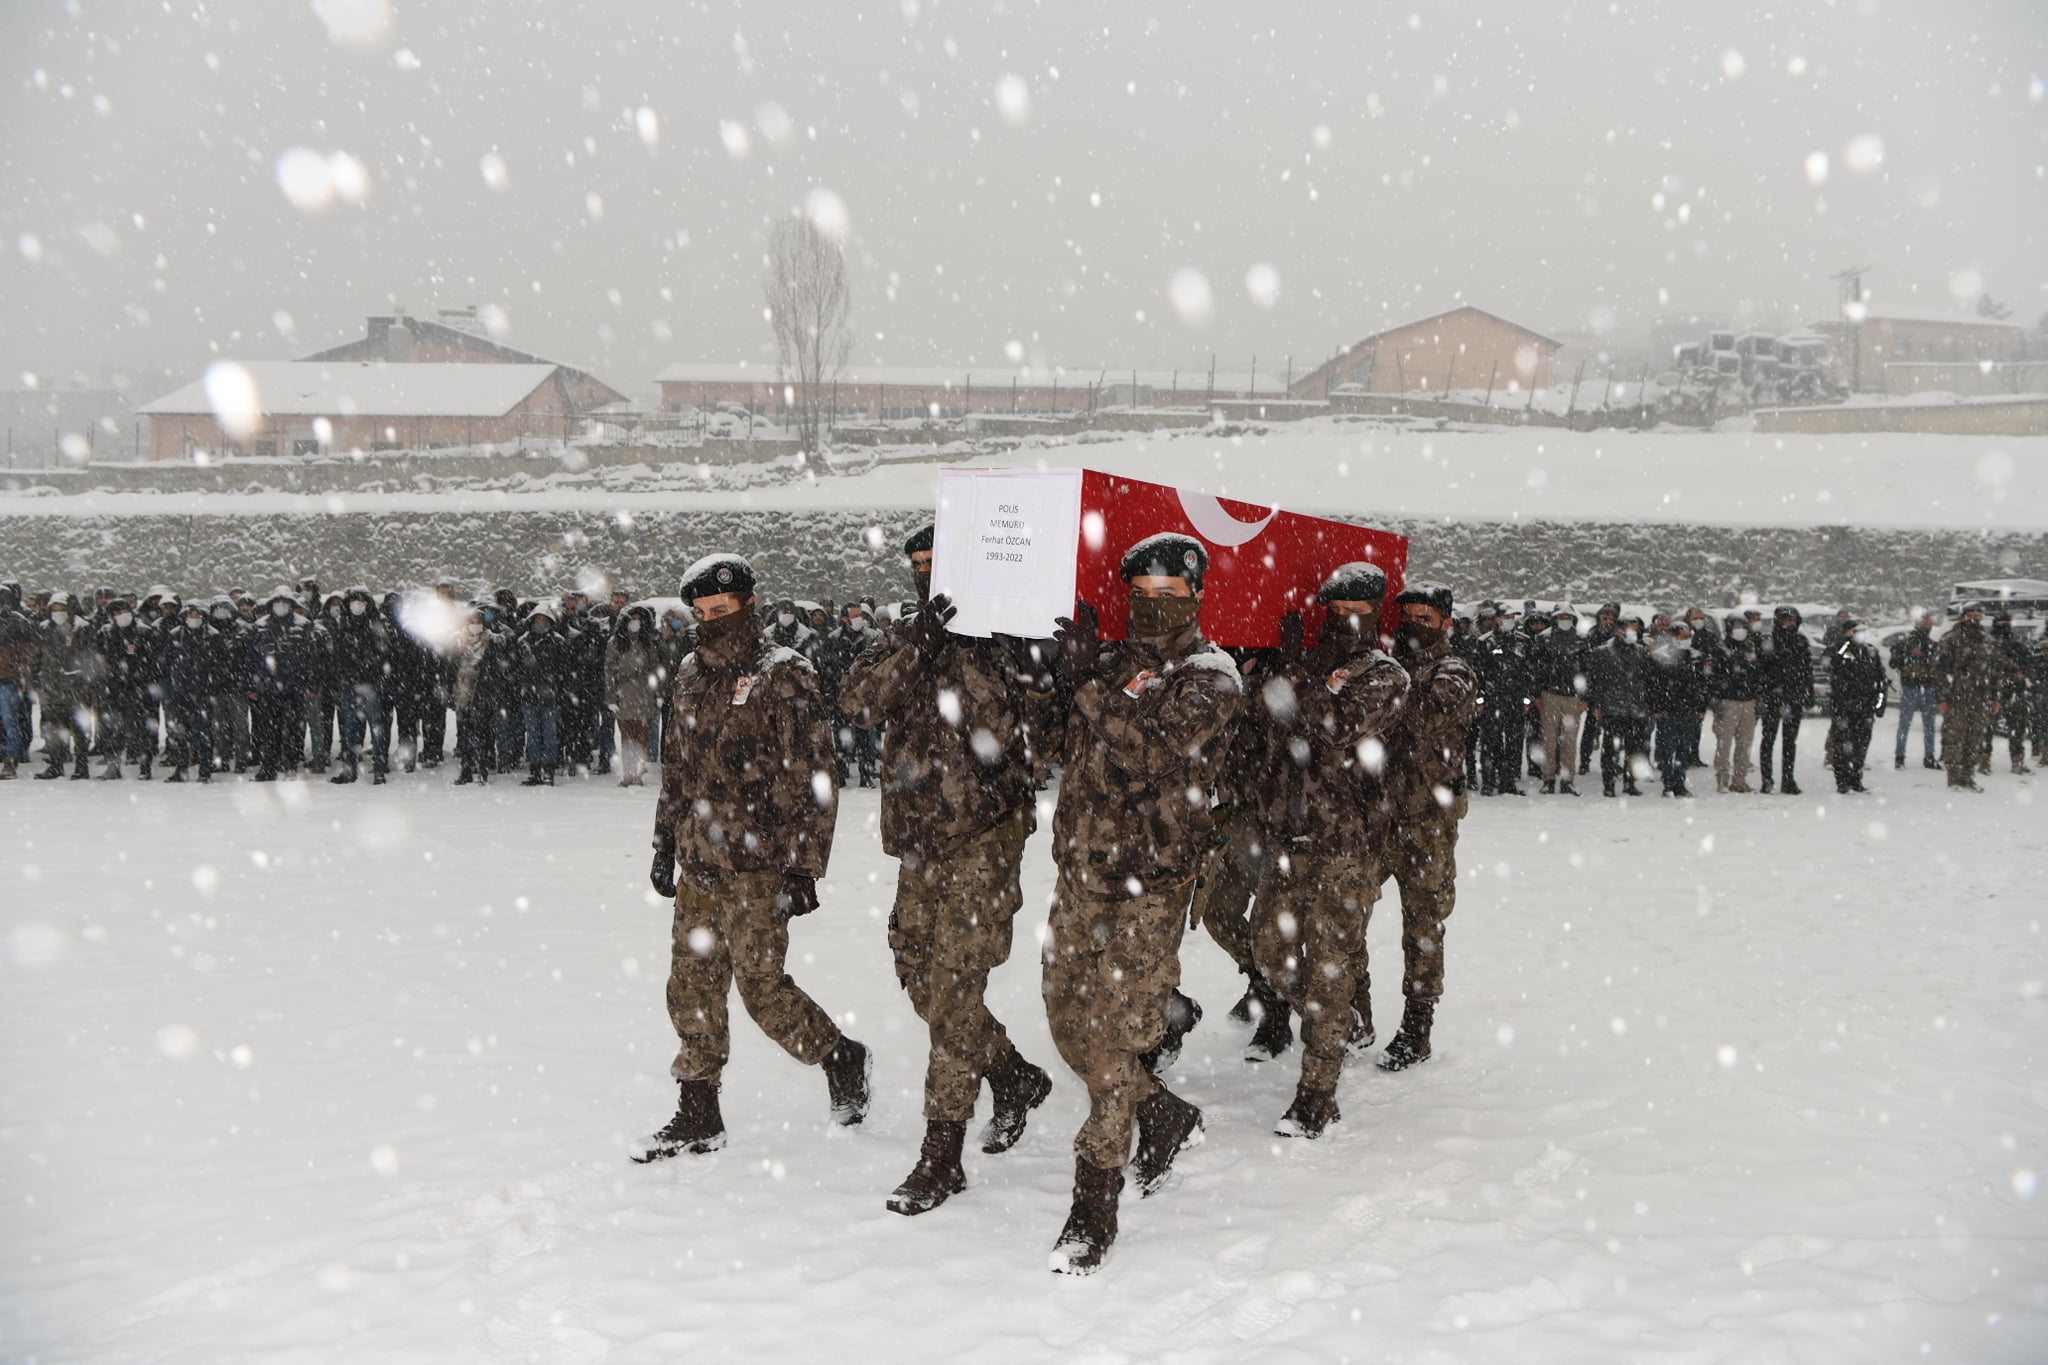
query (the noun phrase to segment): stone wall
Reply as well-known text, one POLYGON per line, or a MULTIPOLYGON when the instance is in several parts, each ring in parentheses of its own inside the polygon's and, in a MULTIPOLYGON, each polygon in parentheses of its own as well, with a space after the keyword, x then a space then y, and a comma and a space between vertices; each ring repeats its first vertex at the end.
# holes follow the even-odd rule
MULTIPOLYGON (((566 590, 587 566, 613 576, 638 596, 672 593, 682 568, 706 551, 733 550, 753 558, 766 594, 843 599, 866 592, 888 601, 909 591, 896 546, 925 517, 918 512, 856 509, 636 514, 628 526, 600 513, 524 512, 243 516, 0 517, 0 577, 37 587, 145 586, 158 581, 199 594, 240 586, 259 593, 308 573, 329 584, 426 585, 444 571, 469 586, 504 585, 529 594, 566 590)), ((1915 604, 1944 601, 1953 582, 2039 571, 2048 563, 2048 532, 1970 533, 1833 527, 1747 528, 1580 523, 1394 522, 1389 527, 1411 537, 1411 573, 1449 581, 1465 603, 1481 596, 1568 598, 1588 603, 1611 597, 1670 605, 1731 603, 1746 591, 1765 599, 1840 604, 1894 618, 1915 604)))

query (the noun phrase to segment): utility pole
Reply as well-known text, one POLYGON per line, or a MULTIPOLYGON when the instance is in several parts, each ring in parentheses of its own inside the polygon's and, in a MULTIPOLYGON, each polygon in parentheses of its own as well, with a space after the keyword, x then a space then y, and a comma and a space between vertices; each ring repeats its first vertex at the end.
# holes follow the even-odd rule
POLYGON ((1497 355, 1493 360, 1484 401, 1484 406, 1490 409, 1491 405, 1490 400, 1492 391, 1497 378, 1498 362, 1497 355))

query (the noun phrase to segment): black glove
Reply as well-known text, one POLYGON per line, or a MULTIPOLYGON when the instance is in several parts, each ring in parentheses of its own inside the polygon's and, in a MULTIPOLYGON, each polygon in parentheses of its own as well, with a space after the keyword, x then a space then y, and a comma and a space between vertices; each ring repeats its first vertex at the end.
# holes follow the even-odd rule
POLYGON ((819 907, 815 877, 793 872, 784 872, 776 906, 778 916, 784 922, 792 918, 811 913, 819 907))
POLYGON ((927 664, 935 661, 947 642, 948 634, 946 626, 957 614, 957 609, 945 594, 938 594, 931 597, 915 618, 912 633, 912 642, 927 664))
POLYGON ((650 883, 654 890, 664 898, 673 899, 677 893, 675 874, 675 849, 672 841, 664 840, 656 846, 650 873, 650 883))
POLYGON ((1278 652, 1279 661, 1283 666, 1300 663, 1306 656, 1304 619, 1299 611, 1288 611, 1281 616, 1278 652))
POLYGON ((1054 638, 1058 646, 1058 660, 1061 672, 1070 685, 1078 685, 1092 674, 1098 663, 1100 651, 1099 619, 1094 608, 1084 602, 1077 602, 1075 616, 1071 618, 1056 618, 1057 631, 1054 638))
POLYGON ((1008 656, 1015 677, 1037 692, 1049 690, 1054 682, 1053 670, 1057 649, 1054 641, 1003 635, 995 637, 1008 656))

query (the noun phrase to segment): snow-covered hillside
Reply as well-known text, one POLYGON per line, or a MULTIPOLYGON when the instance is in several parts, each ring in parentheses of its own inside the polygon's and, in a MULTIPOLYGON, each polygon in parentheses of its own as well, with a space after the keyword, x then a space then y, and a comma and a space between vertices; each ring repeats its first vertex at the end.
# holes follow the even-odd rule
MULTIPOLYGON (((652 795, 592 783, 539 792, 399 777, 389 789, 16 783, 0 789, 6 1035, 0 1043, 0 1357, 26 1360, 313 1360, 1488 1361, 2039 1362, 2048 1351, 2048 1253, 2036 1176, 2047 1160, 2038 785, 1997 775, 1988 795, 1957 800, 1918 768, 1873 774, 1871 798, 1479 801, 1466 825, 1437 1061, 1396 1077, 1357 1067, 1341 1089, 1346 1122, 1313 1147, 1272 1137, 1298 1063, 1246 1066, 1227 961, 1205 938, 1185 945, 1190 990, 1210 1008, 1178 1070, 1211 1126, 1174 1190, 1124 1206, 1124 1234, 1103 1274, 1083 1283, 1047 1275, 1043 1259, 1063 1216, 1082 1091, 1055 1061, 1043 1021, 1034 948, 1052 878, 1043 832, 1032 849, 1016 956, 993 977, 991 1000, 1028 1054, 1054 1067, 1058 1088, 1014 1154, 968 1158, 969 1191, 914 1222, 881 1207, 916 1153, 923 1033, 892 979, 883 926, 894 868, 876 849, 872 793, 848 793, 822 911, 795 926, 791 972, 877 1053, 879 1102, 861 1131, 829 1127, 823 1081, 767 1044, 738 1011, 724 1103, 733 1143, 711 1159, 632 1167, 625 1144, 673 1108, 663 990, 669 918, 643 883, 652 795)), ((1371 933, 1381 963, 1399 952, 1392 906, 1384 903, 1371 933)), ((1382 1038, 1399 1010, 1390 988, 1379 1003, 1382 1038)))

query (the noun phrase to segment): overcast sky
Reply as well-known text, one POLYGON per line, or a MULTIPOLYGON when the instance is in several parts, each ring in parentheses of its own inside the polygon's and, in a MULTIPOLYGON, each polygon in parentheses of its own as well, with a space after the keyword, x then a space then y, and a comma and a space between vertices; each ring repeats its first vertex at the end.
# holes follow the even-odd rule
POLYGON ((2048 310, 2048 21, 2038 0, 1533 3, 1486 0, 1169 5, 830 0, 696 4, 662 0, 173 0, 159 4, 0 0, 0 376, 65 383, 115 365, 197 373, 210 357, 281 359, 358 336, 366 313, 475 303, 500 310, 507 340, 644 394, 664 363, 770 357, 759 279, 766 222, 811 202, 846 216, 861 361, 1011 369, 1006 353, 1073 369, 1294 363, 1299 371, 1383 323, 1471 302, 1543 329, 1644 328, 1657 316, 1753 306, 1790 324, 1830 315, 1835 269, 1868 264, 1875 308, 1943 309, 1988 289, 2030 324, 2048 310))

